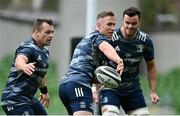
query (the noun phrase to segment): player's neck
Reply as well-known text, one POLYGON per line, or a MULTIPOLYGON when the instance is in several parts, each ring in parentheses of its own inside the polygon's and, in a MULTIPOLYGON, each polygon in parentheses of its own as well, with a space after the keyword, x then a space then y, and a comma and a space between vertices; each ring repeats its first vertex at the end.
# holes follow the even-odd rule
POLYGON ((45 48, 44 47, 41 43, 39 39, 36 37, 32 35, 32 37, 34 40, 37 46, 41 49, 45 48))

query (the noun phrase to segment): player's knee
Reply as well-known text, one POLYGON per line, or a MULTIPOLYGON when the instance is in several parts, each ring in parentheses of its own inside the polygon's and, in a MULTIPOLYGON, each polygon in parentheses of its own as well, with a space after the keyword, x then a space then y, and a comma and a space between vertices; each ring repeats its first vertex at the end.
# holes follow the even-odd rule
POLYGON ((149 111, 147 107, 143 107, 145 108, 139 108, 128 112, 129 115, 148 115, 149 113, 149 111))
POLYGON ((105 116, 115 116, 120 114, 118 107, 113 105, 106 105, 102 106, 102 115, 105 116))

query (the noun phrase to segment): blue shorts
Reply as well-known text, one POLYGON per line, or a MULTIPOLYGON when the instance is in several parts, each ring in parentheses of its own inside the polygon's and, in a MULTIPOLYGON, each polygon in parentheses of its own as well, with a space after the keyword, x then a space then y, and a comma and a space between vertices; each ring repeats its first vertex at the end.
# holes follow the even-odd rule
POLYGON ((69 115, 73 115, 74 112, 79 111, 88 111, 93 113, 93 108, 92 110, 93 105, 93 101, 91 88, 89 88, 83 85, 76 82, 71 81, 71 82, 64 83, 59 86, 59 96, 62 102, 66 108, 66 111, 67 109, 69 115))
POLYGON ((108 89, 109 90, 105 89, 107 90, 103 90, 100 92, 100 96, 101 106, 106 105, 114 105, 118 107, 119 108, 121 106, 125 112, 126 113, 133 110, 144 107, 148 107, 147 106, 145 102, 145 100, 142 93, 142 89, 141 91, 140 89, 133 92, 127 93, 123 93, 119 91, 110 90, 108 89))
POLYGON ((2 107, 4 111, 7 115, 47 115, 47 113, 44 108, 39 101, 36 102, 30 105, 29 104, 17 105, 3 105, 2 107))

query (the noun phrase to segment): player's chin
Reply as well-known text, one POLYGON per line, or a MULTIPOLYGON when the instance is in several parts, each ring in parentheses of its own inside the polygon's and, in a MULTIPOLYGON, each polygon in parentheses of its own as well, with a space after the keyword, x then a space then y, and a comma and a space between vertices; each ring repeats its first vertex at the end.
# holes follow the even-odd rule
POLYGON ((129 35, 134 35, 136 31, 134 30, 128 30, 125 32, 129 35))
POLYGON ((47 42, 46 45, 46 46, 50 46, 51 44, 51 42, 47 42))
POLYGON ((110 38, 111 39, 113 34, 108 34, 108 38, 110 38))

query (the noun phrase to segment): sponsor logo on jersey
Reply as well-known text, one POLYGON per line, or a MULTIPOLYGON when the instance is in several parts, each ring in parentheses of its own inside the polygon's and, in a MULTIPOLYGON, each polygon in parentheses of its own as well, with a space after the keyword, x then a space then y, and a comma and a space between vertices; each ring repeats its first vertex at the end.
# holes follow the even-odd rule
POLYGON ((140 62, 142 58, 140 57, 136 58, 125 58, 124 61, 127 61, 133 63, 140 62))

